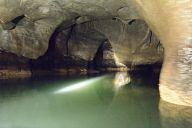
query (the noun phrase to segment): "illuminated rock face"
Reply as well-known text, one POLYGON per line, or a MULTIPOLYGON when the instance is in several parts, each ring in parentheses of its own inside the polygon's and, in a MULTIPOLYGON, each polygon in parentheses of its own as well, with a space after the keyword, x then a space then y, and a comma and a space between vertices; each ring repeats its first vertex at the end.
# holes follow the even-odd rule
POLYGON ((86 61, 95 61, 96 65, 102 65, 105 67, 120 67, 124 65, 129 66, 144 64, 162 63, 163 59, 163 50, 162 46, 160 42, 148 27, 144 21, 140 20, 131 21, 131 24, 124 24, 117 19, 113 20, 109 20, 91 21, 90 22, 76 25, 70 28, 72 30, 63 30, 59 32, 56 38, 56 46, 58 50, 64 56, 71 56, 82 59, 86 61))
MULTIPOLYGON (((154 45, 159 47, 154 48, 156 52, 158 48, 162 49, 155 40, 151 44, 151 36, 153 35, 150 30, 146 33, 143 28, 138 32, 145 33, 146 37, 142 39, 150 39, 150 44, 145 43, 140 45, 139 50, 136 47, 136 50, 129 45, 133 43, 126 44, 126 40, 132 42, 132 38, 122 37, 117 40, 117 32, 120 27, 116 27, 121 23, 114 23, 107 21, 103 21, 106 23, 96 23, 96 20, 111 19, 117 19, 124 24, 126 29, 127 24, 134 24, 133 19, 140 19, 145 21, 151 29, 158 37, 163 45, 165 50, 164 62, 161 74, 160 83, 160 92, 162 99, 172 103, 189 106, 192 106, 192 69, 191 71, 192 63, 192 41, 191 37, 192 33, 192 19, 191 21, 192 13, 192 0, 144 0, 124 0, 120 1, 114 0, 103 1, 93 0, 27 0, 0 0, 0 20, 1 24, 0 31, 0 47, 2 50, 11 52, 24 57, 35 59, 43 55, 47 50, 49 45, 49 41, 56 28, 66 29, 73 25, 91 22, 96 30, 103 34, 107 34, 105 36, 110 43, 118 59, 119 63, 126 64, 132 61, 137 64, 150 63, 155 61, 159 61, 161 57, 156 57, 156 54, 152 54, 151 49, 149 55, 145 54, 145 58, 153 56, 151 62, 147 58, 145 62, 142 56, 133 56, 141 50, 142 51, 146 51, 146 44, 149 46, 154 45), (129 46, 127 52, 123 46, 129 46), (130 60, 130 54, 130 53, 134 54, 130 60), (113 29, 107 25, 111 25, 115 28, 113 29), (114 30, 114 32, 108 32, 114 30)), ((73 38, 68 42, 73 42, 69 45, 72 51, 70 54, 84 58, 86 60, 93 58, 93 54, 88 55, 83 53, 77 53, 74 44, 75 40, 73 38)), ((132 31, 132 37, 136 38, 135 42, 142 42, 140 38, 135 37, 136 32, 132 31)), ((94 49, 102 42, 97 42, 92 49, 94 49)), ((124 31, 127 32, 132 29, 128 27, 129 29, 124 31)))
POLYGON ((181 105, 192 106, 192 69, 191 71, 192 63, 191 53, 192 43, 191 39, 192 31, 192 19, 191 21, 192 15, 192 11, 191 0, 187 0, 181 1, 170 0, 166 1, 162 0, 155 1, 149 0, 143 1, 139 0, 135 2, 140 5, 139 9, 143 17, 152 29, 157 35, 161 41, 165 49, 165 54, 163 67, 161 72, 160 85, 160 94, 162 99, 169 102, 181 105), (157 4, 159 6, 153 6, 157 4))
POLYGON ((107 20, 92 21, 80 24, 76 24, 66 29, 58 28, 51 38, 48 50, 45 55, 34 61, 34 67, 40 69, 44 67, 40 66, 46 64, 48 70, 49 69, 58 68, 56 69, 65 68, 77 68, 104 70, 127 70, 127 68, 133 67, 133 70, 135 65, 141 65, 158 63, 162 63, 163 59, 163 50, 162 46, 160 42, 148 27, 144 21, 138 20, 130 21, 131 23, 126 25, 117 19, 105 19, 107 20))

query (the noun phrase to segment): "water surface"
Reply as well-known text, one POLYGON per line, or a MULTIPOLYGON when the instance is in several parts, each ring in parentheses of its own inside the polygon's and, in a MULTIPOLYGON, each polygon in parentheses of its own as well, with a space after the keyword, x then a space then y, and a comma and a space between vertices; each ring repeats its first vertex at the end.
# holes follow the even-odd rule
POLYGON ((70 77, 46 77, 18 80, 0 80, 0 128, 168 128, 175 127, 176 121, 178 128, 191 128, 190 123, 191 119, 190 115, 185 121, 186 116, 182 117, 178 125, 177 115, 173 116, 170 123, 169 118, 163 116, 168 114, 167 113, 166 109, 159 110, 159 104, 160 100, 159 96, 158 87, 154 85, 150 85, 150 82, 145 82, 141 79, 136 79, 125 86, 117 87, 114 83, 115 75, 110 75, 70 77), (182 124, 184 120, 185 125, 182 124))

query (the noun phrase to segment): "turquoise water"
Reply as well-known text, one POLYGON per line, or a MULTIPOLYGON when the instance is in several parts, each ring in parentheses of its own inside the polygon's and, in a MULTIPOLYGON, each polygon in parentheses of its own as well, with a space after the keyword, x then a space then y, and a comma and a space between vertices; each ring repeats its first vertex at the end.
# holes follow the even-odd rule
POLYGON ((169 105, 168 103, 160 102, 158 87, 152 84, 150 77, 147 82, 142 79, 132 78, 132 82, 124 86, 118 86, 114 84, 116 78, 114 74, 112 75, 87 76, 69 77, 46 77, 18 80, 0 80, 0 128, 176 128, 191 128, 191 108, 180 108, 174 105, 169 105), (187 110, 186 114, 182 114, 183 110, 187 110), (176 113, 172 108, 177 111, 176 113))

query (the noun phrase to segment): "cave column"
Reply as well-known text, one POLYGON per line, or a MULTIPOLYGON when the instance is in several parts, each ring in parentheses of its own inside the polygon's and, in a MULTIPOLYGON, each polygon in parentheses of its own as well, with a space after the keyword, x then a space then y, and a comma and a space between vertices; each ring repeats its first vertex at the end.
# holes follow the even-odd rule
POLYGON ((192 106, 192 38, 189 36, 184 37, 186 38, 181 39, 181 40, 176 37, 175 38, 179 40, 171 42, 167 42, 168 44, 171 43, 172 45, 165 46, 165 54, 163 67, 161 72, 160 83, 160 87, 159 85, 160 91, 160 95, 162 99, 168 102, 176 104, 188 106, 192 106))
POLYGON ((159 38, 164 48, 164 61, 160 77, 160 85, 159 87, 162 100, 172 103, 180 105, 188 106, 192 106, 192 7, 191 0, 183 0, 179 1, 175 0, 155 0, 157 1, 151 0, 136 0, 135 4, 139 6, 138 11, 143 18, 148 24, 152 30, 159 38))
POLYGON ((163 67, 161 73, 159 90, 160 88, 160 95, 163 100, 172 103, 180 105, 188 106, 192 106, 192 22, 190 18, 192 15, 192 13, 188 13, 186 9, 181 7, 177 10, 173 14, 171 18, 167 20, 167 27, 166 31, 162 31, 161 34, 162 43, 164 47, 165 51, 164 56, 164 60, 163 67))

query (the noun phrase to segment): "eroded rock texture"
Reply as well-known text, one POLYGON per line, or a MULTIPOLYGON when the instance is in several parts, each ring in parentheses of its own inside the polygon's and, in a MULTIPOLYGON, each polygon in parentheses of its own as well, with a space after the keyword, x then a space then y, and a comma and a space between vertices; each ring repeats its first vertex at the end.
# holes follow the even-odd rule
POLYGON ((71 25, 77 23, 77 24, 92 20, 114 17, 120 15, 124 17, 124 12, 123 8, 126 2, 118 2, 114 0, 106 1, 81 1, 73 0, 75 1, 67 0, 55 0, 57 1, 49 0, 44 0, 46 1, 38 0, 0 0, 0 14, 1 16, 0 21, 2 25, 0 29, 1 31, 0 35, 1 39, 0 48, 14 53, 20 55, 30 58, 37 58, 42 55, 47 51, 49 39, 57 27, 62 24, 66 27, 71 25), (119 8, 121 10, 118 12, 119 8))
POLYGON ((1 24, 0 31, 0 50, 11 52, 19 56, 23 56, 30 59, 39 59, 36 61, 32 61, 31 64, 33 68, 45 68, 45 69, 65 67, 84 67, 85 69, 90 68, 102 68, 113 67, 111 68, 123 67, 142 64, 150 64, 162 62, 163 49, 159 41, 143 20, 135 20, 141 18, 130 1, 130 4, 127 4, 127 1, 117 1, 113 0, 107 1, 75 1, 61 0, 51 1, 53 0, 45 1, 34 0, 32 1, 28 0, 22 1, 24 0, 0 0, 0 12, 1 16, 0 20, 1 24))
MULTIPOLYGON (((81 67, 87 69, 91 68, 95 69, 104 68, 117 68, 126 66, 130 67, 135 65, 161 63, 163 59, 163 49, 160 42, 147 26, 144 21, 137 20, 131 21, 127 24, 123 24, 122 22, 117 19, 105 20, 87 22, 82 24, 76 24, 71 27, 64 29, 59 28, 52 37, 50 41, 50 46, 47 52, 43 58, 41 63, 43 63, 50 68, 48 65, 50 65, 55 68, 59 68, 66 67, 70 68, 81 67)), ((37 66, 43 64, 36 64, 37 66)))
MULTIPOLYGON (((133 67, 137 65, 144 65, 149 64, 162 63, 163 59, 163 49, 160 42, 154 34, 149 28, 144 21, 140 20, 131 20, 125 24, 118 19, 114 18, 113 19, 84 22, 80 24, 74 24, 71 26, 66 28, 62 25, 58 27, 52 35, 49 41, 49 45, 48 49, 44 55, 35 60, 31 60, 29 64, 31 70, 52 70, 52 71, 64 69, 75 69, 79 71, 94 70, 120 70, 129 68, 133 67)), ((14 43, 10 39, 8 43, 14 43)), ((19 52, 23 51, 20 48, 19 52)), ((34 54, 32 51, 30 55, 34 54)), ((8 45, 11 47, 13 45, 8 45)), ((25 49, 25 46, 22 47, 25 49)))

